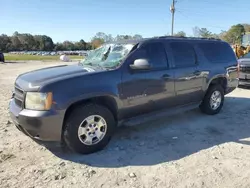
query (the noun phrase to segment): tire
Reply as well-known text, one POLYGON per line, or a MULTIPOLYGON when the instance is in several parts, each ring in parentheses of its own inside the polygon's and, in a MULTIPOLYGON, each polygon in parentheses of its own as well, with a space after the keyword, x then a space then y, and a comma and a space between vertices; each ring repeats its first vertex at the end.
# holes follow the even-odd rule
POLYGON ((75 108, 66 121, 65 127, 63 135, 63 138, 68 147, 74 151, 81 154, 88 154, 96 152, 101 150, 105 148, 108 144, 112 136, 115 131, 116 126, 116 122, 113 115, 106 107, 99 105, 94 104, 91 104, 75 108), (102 139, 96 139, 99 137, 93 137, 98 133, 92 133, 91 130, 98 132, 103 135, 102 139), (99 121, 100 125, 105 125, 106 122, 106 128, 100 128, 99 124, 95 121, 99 121), (80 136, 78 130, 83 129, 84 135, 80 136), (90 138, 91 142, 98 142, 96 143, 87 143, 88 138, 90 138), (97 125, 100 130, 96 130, 97 125), (94 115, 94 121, 91 120, 94 115), (91 134, 92 138, 88 135, 91 134), (87 123, 91 122, 93 123, 87 123), (95 129, 94 127, 95 124, 95 129))
POLYGON ((200 106, 200 110, 204 113, 209 115, 213 115, 218 114, 221 110, 223 106, 224 102, 224 91, 221 85, 217 84, 219 85, 214 85, 210 86, 200 106), (218 92, 220 93, 221 101, 217 108, 213 108, 210 103, 211 98, 214 93, 216 93, 218 92))

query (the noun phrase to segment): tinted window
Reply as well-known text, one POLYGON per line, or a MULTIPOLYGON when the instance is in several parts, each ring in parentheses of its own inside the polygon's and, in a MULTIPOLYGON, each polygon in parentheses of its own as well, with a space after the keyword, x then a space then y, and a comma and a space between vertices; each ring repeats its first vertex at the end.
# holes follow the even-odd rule
POLYGON ((198 45, 203 52, 205 57, 211 62, 214 63, 222 63, 235 62, 236 60, 234 53, 232 49, 228 44, 220 42, 215 42, 217 43, 208 42, 210 43, 199 43, 198 45))
POLYGON ((147 59, 153 68, 165 68, 168 66, 167 61, 164 45, 162 43, 157 42, 153 43, 146 44, 137 49, 129 59, 130 62, 132 62, 136 59, 144 58, 147 59))
POLYGON ((170 42, 170 47, 171 47, 175 64, 175 67, 183 67, 194 66, 196 61, 195 53, 192 45, 186 42, 172 42, 171 44, 170 42))
POLYGON ((158 42, 154 42, 156 43, 151 43, 147 44, 141 48, 147 51, 146 52, 147 55, 150 63, 154 68, 162 68, 167 67, 167 62, 165 48, 163 44, 158 42))

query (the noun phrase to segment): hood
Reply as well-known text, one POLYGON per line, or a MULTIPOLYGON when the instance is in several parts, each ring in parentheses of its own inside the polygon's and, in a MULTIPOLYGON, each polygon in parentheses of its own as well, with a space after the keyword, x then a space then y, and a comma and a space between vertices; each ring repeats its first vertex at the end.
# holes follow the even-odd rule
POLYGON ((49 67, 32 71, 19 75, 16 80, 15 85, 23 90, 28 91, 37 91, 40 87, 41 86, 46 84, 64 79, 70 78, 76 76, 78 76, 95 72, 102 71, 103 69, 93 67, 76 65, 61 65, 59 66, 49 67))

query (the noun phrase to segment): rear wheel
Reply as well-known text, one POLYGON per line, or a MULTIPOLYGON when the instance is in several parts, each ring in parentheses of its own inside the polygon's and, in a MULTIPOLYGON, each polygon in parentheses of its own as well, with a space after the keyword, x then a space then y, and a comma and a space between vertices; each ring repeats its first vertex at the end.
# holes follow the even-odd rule
POLYGON ((221 110, 223 106, 224 102, 224 91, 221 85, 213 85, 211 86, 210 86, 203 100, 201 106, 200 104, 200 108, 202 112, 207 114, 212 115, 218 114, 221 110))
POLYGON ((114 132, 116 125, 113 115, 108 109, 99 105, 92 104, 84 106, 75 109, 71 114, 66 123, 66 126, 64 132, 64 139, 68 146, 75 151, 82 154, 87 154, 96 152, 103 149, 109 142, 114 132))

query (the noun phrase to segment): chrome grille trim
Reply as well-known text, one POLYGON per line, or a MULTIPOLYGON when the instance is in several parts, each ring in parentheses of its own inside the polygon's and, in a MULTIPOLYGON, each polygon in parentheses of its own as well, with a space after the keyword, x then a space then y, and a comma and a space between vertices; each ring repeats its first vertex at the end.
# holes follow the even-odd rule
POLYGON ((16 105, 20 107, 21 108, 23 108, 24 103, 24 99, 25 95, 23 90, 18 87, 15 86, 14 93, 14 97, 16 105))

